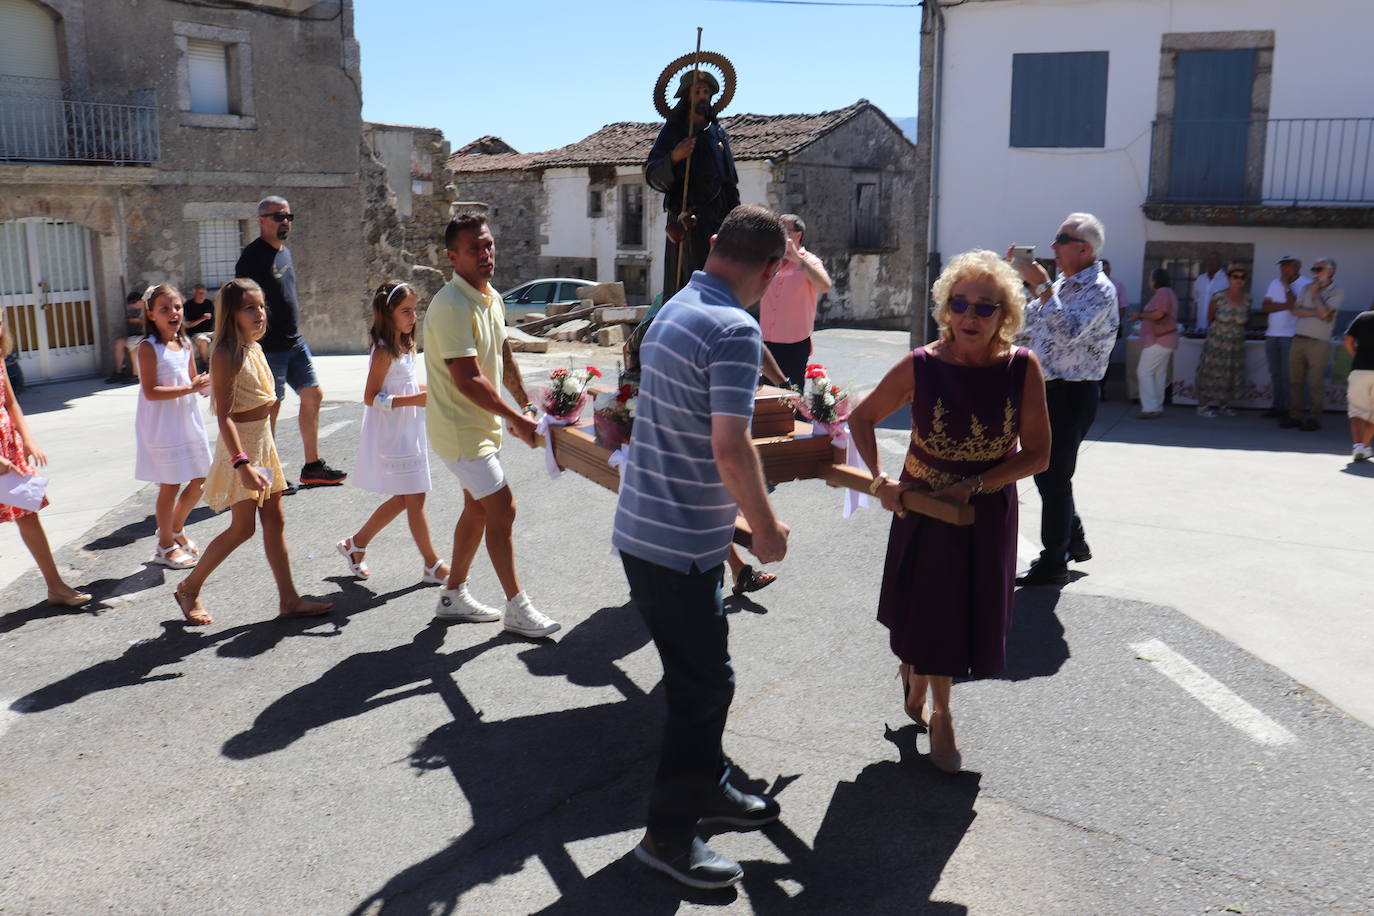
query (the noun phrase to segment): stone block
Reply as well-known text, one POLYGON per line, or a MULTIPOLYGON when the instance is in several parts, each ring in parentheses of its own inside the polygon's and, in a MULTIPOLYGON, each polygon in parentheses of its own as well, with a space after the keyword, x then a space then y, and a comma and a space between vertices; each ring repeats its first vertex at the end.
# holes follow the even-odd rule
POLYGON ((514 325, 522 325, 529 322, 538 320, 546 317, 545 313, 535 312, 530 312, 520 315, 514 316, 514 325))
POLYGON ((597 308, 594 313, 595 322, 602 325, 625 323, 639 324, 646 317, 649 306, 622 307, 613 306, 597 308))
POLYGON ((602 328, 596 332, 598 345, 604 347, 619 346, 624 343, 628 335, 628 326, 624 324, 613 324, 602 328))
POLYGON ((573 310, 579 307, 579 302, 575 301, 552 303, 548 303, 545 309, 545 314, 550 317, 563 314, 573 310))
POLYGON ((528 334, 516 328, 508 328, 506 334, 514 352, 545 353, 549 350, 549 340, 528 334))
POLYGON ((594 305, 603 305, 626 306, 626 301, 623 282, 601 283, 577 288, 577 295, 581 298, 591 298, 594 305))
POLYGON ((546 334, 547 338, 563 342, 570 342, 578 339, 579 335, 592 324, 588 319, 575 319, 558 325, 546 334))

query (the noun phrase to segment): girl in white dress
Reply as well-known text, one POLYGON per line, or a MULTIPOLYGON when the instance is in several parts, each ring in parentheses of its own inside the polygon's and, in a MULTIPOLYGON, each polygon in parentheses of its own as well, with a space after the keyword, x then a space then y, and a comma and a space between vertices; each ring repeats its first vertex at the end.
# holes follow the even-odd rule
POLYGON ((137 445, 135 479, 159 484, 155 513, 157 524, 157 548, 151 562, 174 569, 187 569, 197 564, 198 550, 182 530, 189 513, 199 500, 212 459, 198 396, 210 385, 207 373, 196 373, 191 344, 183 328, 183 304, 181 294, 168 283, 149 288, 143 300, 146 336, 138 345, 135 355, 140 383, 135 425, 137 445))
POLYGON ((418 293, 407 284, 390 280, 379 287, 374 296, 370 364, 364 392, 365 408, 355 468, 348 482, 362 489, 389 496, 354 535, 335 545, 354 575, 366 579, 371 573, 363 558, 370 541, 403 511, 424 564, 422 582, 441 585, 448 578, 448 568, 434 549, 424 508, 425 495, 431 487, 424 413, 426 390, 416 381, 415 364, 418 293))

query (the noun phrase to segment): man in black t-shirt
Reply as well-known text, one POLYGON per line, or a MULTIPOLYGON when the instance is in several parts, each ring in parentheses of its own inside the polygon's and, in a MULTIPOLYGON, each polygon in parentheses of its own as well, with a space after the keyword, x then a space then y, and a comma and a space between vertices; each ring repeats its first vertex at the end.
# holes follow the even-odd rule
POLYGON ((208 299, 206 287, 198 282, 193 289, 193 296, 184 303, 183 329, 189 333, 197 351, 200 361, 208 368, 210 345, 213 339, 214 321, 214 303, 208 299))
POLYGON ((235 276, 253 279, 263 288, 268 314, 267 329, 260 342, 274 377, 277 401, 271 416, 274 436, 278 413, 288 382, 301 400, 299 423, 306 462, 299 475, 300 483, 308 485, 339 485, 348 475, 327 465, 318 455, 318 432, 320 407, 323 397, 315 372, 311 352, 299 333, 300 312, 291 253, 284 245, 295 217, 287 200, 278 196, 268 196, 257 207, 260 236, 244 248, 235 268, 235 276))
POLYGON ((1348 378, 1347 396, 1348 406, 1347 410, 1352 434, 1352 460, 1365 461, 1374 457, 1371 446, 1374 442, 1374 307, 1358 314, 1348 327, 1343 338, 1344 347, 1352 355, 1352 363, 1348 378))

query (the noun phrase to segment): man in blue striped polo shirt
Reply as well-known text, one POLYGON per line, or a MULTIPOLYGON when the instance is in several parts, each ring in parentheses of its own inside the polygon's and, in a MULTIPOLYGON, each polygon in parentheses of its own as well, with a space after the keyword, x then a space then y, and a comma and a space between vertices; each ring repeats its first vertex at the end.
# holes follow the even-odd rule
POLYGON ((640 398, 628 460, 623 470, 613 537, 625 568, 632 599, 645 620, 662 660, 668 717, 644 838, 634 851, 639 860, 692 887, 712 888, 730 886, 743 878, 740 865, 709 850, 697 834, 697 824, 753 828, 776 820, 779 808, 774 800, 746 794, 731 786, 721 743, 734 685, 721 592, 723 568, 739 511, 753 529, 752 551, 765 564, 783 559, 789 528, 774 517, 750 431, 762 347, 760 326, 744 309, 757 302, 782 263, 787 239, 780 217, 763 207, 736 207, 721 224, 704 267, 662 309, 643 340, 640 398))

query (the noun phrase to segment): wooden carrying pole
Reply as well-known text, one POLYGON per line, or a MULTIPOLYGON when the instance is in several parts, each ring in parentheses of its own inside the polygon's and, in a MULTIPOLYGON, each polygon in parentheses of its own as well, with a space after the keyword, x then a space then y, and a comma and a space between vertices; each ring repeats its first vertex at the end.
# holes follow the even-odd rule
MULTIPOLYGON (((576 427, 555 427, 551 429, 554 439, 555 459, 561 468, 575 472, 613 492, 619 490, 619 471, 605 463, 610 450, 597 445, 587 430, 576 427)), ((955 503, 935 498, 928 493, 915 490, 905 490, 902 495, 902 504, 906 509, 958 526, 972 525, 974 518, 973 505, 955 503)), ((830 485, 867 493, 872 481, 871 475, 865 470, 851 466, 823 461, 815 464, 800 477, 818 477, 830 485)), ((751 544, 752 531, 742 517, 737 520, 734 540, 746 548, 751 544)), ((760 448, 767 466, 769 448, 760 448)), ((546 441, 541 435, 536 439, 538 447, 543 447, 546 441)))
MULTIPOLYGON (((684 233, 682 242, 679 242, 675 276, 676 284, 680 289, 683 284, 682 278, 685 252, 690 243, 690 229, 684 219, 687 207, 692 157, 689 153, 685 163, 682 199, 678 217, 684 233)), ((693 73, 692 82, 687 95, 687 113, 688 139, 693 138, 695 126, 692 97, 699 78, 699 69, 701 45, 702 27, 698 26, 695 56, 693 62, 693 73)), ((665 296, 672 295, 665 290, 665 296)))

